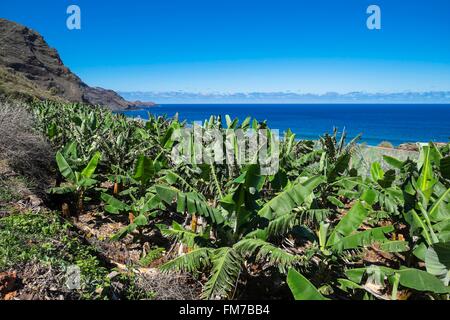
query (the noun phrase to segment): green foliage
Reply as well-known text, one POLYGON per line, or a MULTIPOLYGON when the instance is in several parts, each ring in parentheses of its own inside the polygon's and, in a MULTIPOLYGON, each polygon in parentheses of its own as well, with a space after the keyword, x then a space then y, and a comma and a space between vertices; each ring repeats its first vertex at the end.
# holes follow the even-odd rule
POLYGON ((233 248, 223 247, 213 251, 211 258, 212 267, 211 276, 205 285, 202 295, 203 298, 208 299, 213 299, 225 297, 228 297, 230 292, 235 286, 241 270, 241 266, 243 261, 241 257, 233 248))
POLYGON ((310 281, 294 269, 290 269, 287 278, 287 282, 291 290, 295 300, 327 300, 311 283, 310 281))
POLYGON ((56 155, 56 161, 61 174, 67 180, 67 184, 49 189, 50 193, 57 194, 75 194, 76 198, 76 209, 78 214, 83 213, 83 204, 86 192, 93 188, 98 182, 98 181, 92 178, 96 170, 101 157, 101 153, 96 151, 85 167, 80 172, 73 169, 68 162, 62 153, 59 150, 56 155))
POLYGON ((91 300, 96 299, 102 300, 116 298, 118 294, 126 299, 152 299, 155 295, 151 292, 145 292, 141 289, 136 287, 134 276, 130 274, 120 274, 115 280, 115 284, 123 288, 120 293, 111 288, 111 279, 107 276, 111 271, 101 258, 95 248, 85 243, 84 239, 80 238, 73 227, 66 221, 62 220, 56 212, 35 214, 24 212, 26 213, 14 214, 0 219, 0 270, 27 263, 40 264, 47 268, 52 268, 63 275, 69 266, 76 266, 80 268, 81 276, 81 289, 77 290, 76 295, 79 299, 91 300))
POLYGON ((216 209, 209 206, 203 196, 195 192, 185 193, 178 190, 176 188, 164 186, 156 186, 155 188, 160 199, 168 205, 176 204, 176 211, 180 213, 188 213, 192 215, 195 214, 206 218, 214 224, 221 224, 224 222, 224 218, 219 210, 216 209))
POLYGON ((139 260, 140 264, 145 267, 149 265, 154 261, 162 257, 165 250, 164 248, 155 248, 148 252, 144 257, 139 260))
POLYGON ((314 177, 310 179, 303 183, 300 183, 288 188, 280 194, 272 199, 260 210, 258 214, 266 219, 271 220, 281 215, 289 213, 295 208, 303 204, 312 193, 315 188, 324 181, 322 177, 314 177))
POLYGON ((81 273, 81 282, 82 288, 79 293, 81 299, 106 299, 107 289, 100 293, 96 292, 97 288, 109 289, 109 281, 106 276, 110 273, 97 256, 96 251, 91 247, 84 244, 72 230, 72 226, 61 220, 56 213, 43 214, 21 213, 8 216, 0 219, 0 270, 4 270, 17 265, 29 263, 35 263, 54 268, 62 273, 68 267, 74 265, 79 266, 81 273))
POLYGON ((2 180, 0 176, 0 207, 1 209, 2 205, 8 203, 12 201, 19 200, 20 196, 16 190, 14 190, 14 185, 13 185, 15 181, 12 179, 8 179, 2 180))
POLYGON ((286 272, 288 268, 299 262, 300 258, 301 257, 290 254, 282 249, 277 247, 272 244, 260 239, 243 239, 237 243, 234 247, 242 256, 255 256, 256 260, 262 262, 266 261, 271 265, 277 266, 282 272, 286 272))
POLYGON ((189 272, 193 273, 203 269, 204 268, 211 265, 211 260, 212 250, 208 248, 196 248, 190 252, 180 256, 166 263, 160 267, 160 271, 167 271, 171 270, 189 272))
POLYGON ((425 256, 426 270, 431 274, 441 279, 443 283, 447 286, 449 285, 450 277, 450 241, 445 243, 438 243, 434 245, 429 247, 425 256))
POLYGON ((383 284, 385 279, 392 280, 392 276, 399 275, 399 284, 403 287, 420 291, 441 294, 446 294, 450 293, 450 288, 442 283, 438 278, 425 271, 413 268, 404 268, 399 270, 395 270, 387 267, 370 266, 366 268, 352 269, 345 271, 350 280, 358 283, 362 283, 365 275, 369 277, 367 281, 377 284, 383 284))

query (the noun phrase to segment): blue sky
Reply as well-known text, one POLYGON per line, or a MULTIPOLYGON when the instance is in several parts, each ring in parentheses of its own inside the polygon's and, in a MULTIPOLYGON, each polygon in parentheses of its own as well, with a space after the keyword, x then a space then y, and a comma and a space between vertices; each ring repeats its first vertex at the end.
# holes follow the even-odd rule
POLYGON ((450 1, 446 0, 275 0, 148 0, 144 1, 66 0, 15 1, 3 0, 0 4, 0 16, 26 25, 40 32, 53 47, 57 48, 64 62, 88 84, 123 91, 250 92, 286 91, 320 93, 332 91, 342 93, 354 91, 381 92, 427 91, 450 90, 450 1), (366 28, 366 9, 371 4, 380 5, 382 12, 382 29, 374 32, 366 28), (81 7, 82 30, 69 31, 66 27, 66 9, 72 3, 81 7))

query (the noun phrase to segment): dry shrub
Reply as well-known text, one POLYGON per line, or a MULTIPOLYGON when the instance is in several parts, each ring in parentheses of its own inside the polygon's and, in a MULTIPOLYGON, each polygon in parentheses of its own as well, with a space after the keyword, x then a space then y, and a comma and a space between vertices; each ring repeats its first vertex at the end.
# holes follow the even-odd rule
POLYGON ((51 147, 45 138, 33 128, 34 124, 31 114, 21 105, 17 103, 0 101, 0 161, 6 161, 9 166, 17 173, 31 179, 35 184, 40 185, 47 182, 50 175, 53 162, 53 152, 51 147))
POLYGON ((394 149, 394 147, 392 143, 388 141, 382 141, 378 146, 378 147, 390 149, 394 149))
POLYGON ((147 292, 151 292, 155 293, 154 300, 198 300, 201 290, 201 285, 193 279, 190 275, 179 273, 171 273, 152 272, 139 275, 136 284, 138 288, 147 292))

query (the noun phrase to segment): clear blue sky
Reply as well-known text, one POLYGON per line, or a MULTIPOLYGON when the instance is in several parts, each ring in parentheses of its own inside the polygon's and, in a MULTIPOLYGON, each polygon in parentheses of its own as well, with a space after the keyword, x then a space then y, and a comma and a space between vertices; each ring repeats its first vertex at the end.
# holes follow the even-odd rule
POLYGON ((57 48, 64 62, 87 83, 122 91, 170 91, 179 90, 200 92, 297 91, 314 93, 359 91, 378 92, 450 90, 450 1, 446 0, 241 0, 129 0, 125 1, 87 0, 41 0, 37 1, 1 0, 0 5, 0 16, 26 25, 40 32, 53 47, 57 48), (65 27, 66 9, 70 4, 80 5, 82 15, 82 30, 70 31, 65 27), (366 8, 371 4, 378 4, 382 11, 382 30, 372 32, 366 28, 366 8))

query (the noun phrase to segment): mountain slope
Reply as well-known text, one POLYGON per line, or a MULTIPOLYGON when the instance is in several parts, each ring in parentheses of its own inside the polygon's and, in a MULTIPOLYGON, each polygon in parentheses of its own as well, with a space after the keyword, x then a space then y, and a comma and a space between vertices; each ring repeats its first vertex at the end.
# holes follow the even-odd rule
POLYGON ((0 19, 0 93, 12 96, 33 97, 44 99, 92 104, 103 105, 115 110, 125 109, 134 107, 136 103, 126 101, 114 91, 96 87, 90 87, 64 65, 57 51, 49 46, 40 34, 24 26, 5 19, 0 19))

